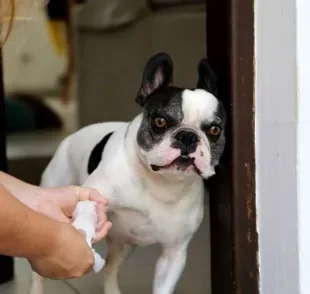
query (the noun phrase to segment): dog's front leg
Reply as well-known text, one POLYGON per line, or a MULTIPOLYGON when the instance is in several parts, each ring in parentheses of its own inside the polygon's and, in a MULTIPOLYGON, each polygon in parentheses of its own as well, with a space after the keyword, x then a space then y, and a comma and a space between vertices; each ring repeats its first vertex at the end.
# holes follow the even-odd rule
POLYGON ((172 294, 179 279, 183 271, 186 262, 188 242, 179 246, 172 247, 166 248, 164 247, 161 255, 157 262, 156 266, 154 283, 153 288, 153 294, 172 294))
POLYGON ((143 201, 137 201, 137 198, 128 197, 126 193, 121 191, 110 183, 108 179, 103 176, 97 170, 89 176, 83 185, 85 187, 93 188, 100 192, 109 201, 109 205, 107 207, 107 212, 115 211, 115 210, 123 208, 133 210, 138 212, 145 217, 150 218, 149 211, 143 201))

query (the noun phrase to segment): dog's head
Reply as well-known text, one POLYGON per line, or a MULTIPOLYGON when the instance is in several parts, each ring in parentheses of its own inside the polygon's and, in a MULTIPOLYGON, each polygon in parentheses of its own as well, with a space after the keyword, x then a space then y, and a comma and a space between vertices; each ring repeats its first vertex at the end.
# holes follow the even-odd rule
POLYGON ((214 174, 214 168, 218 163, 224 149, 225 141, 224 131, 226 120, 226 115, 223 105, 217 98, 216 77, 206 59, 202 59, 198 66, 198 80, 196 89, 187 89, 171 86, 173 74, 173 63, 168 54, 161 53, 152 57, 147 63, 144 71, 142 84, 135 101, 143 108, 143 118, 137 134, 137 141, 141 158, 153 172, 165 175, 180 175, 188 176, 197 174, 206 179, 214 174))

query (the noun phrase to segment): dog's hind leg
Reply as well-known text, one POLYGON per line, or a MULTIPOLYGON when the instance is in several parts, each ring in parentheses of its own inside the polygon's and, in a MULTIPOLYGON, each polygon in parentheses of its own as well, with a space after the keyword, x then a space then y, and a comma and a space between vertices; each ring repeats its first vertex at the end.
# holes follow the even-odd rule
POLYGON ((119 269, 122 264, 126 259, 132 251, 134 247, 129 245, 124 244, 116 241, 109 237, 107 237, 108 255, 106 260, 106 264, 103 270, 103 288, 105 294, 121 294, 118 281, 118 277, 119 269))
POLYGON ((31 287, 30 294, 43 294, 44 292, 44 278, 37 274, 38 273, 32 272, 32 283, 31 287))

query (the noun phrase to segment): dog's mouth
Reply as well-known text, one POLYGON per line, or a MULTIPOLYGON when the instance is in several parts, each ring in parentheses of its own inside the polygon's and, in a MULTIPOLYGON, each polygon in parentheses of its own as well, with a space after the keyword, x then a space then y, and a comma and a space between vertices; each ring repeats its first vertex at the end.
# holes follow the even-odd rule
POLYGON ((184 171, 191 166, 192 166, 197 173, 200 174, 200 172, 196 166, 195 163, 195 158, 190 157, 186 155, 183 155, 178 157, 169 164, 167 165, 162 166, 154 165, 152 164, 151 166, 152 170, 156 172, 165 169, 167 169, 175 167, 176 169, 180 171, 184 171))

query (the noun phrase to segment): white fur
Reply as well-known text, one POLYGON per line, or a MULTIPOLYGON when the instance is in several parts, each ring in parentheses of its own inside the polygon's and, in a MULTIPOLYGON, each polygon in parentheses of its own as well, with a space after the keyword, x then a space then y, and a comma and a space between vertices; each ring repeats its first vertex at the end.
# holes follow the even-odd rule
MULTIPOLYGON (((133 244, 143 246, 158 243, 162 244, 163 250, 157 264, 153 289, 153 294, 172 294, 185 264, 187 248, 191 239, 201 222, 203 215, 203 205, 204 191, 202 178, 192 172, 189 176, 175 177, 164 177, 159 173, 152 172, 146 162, 161 157, 163 162, 169 162, 178 156, 178 152, 167 147, 170 137, 156 149, 157 155, 153 157, 152 153, 140 153, 136 140, 137 132, 141 122, 140 114, 130 124, 124 123, 108 123, 96 124, 85 128, 70 136, 63 141, 44 173, 42 179, 42 186, 49 187, 76 184, 98 189, 110 202, 108 216, 113 225, 107 239, 109 255, 104 271, 104 286, 105 294, 120 294, 117 278, 118 269, 126 256, 126 252, 133 244), (87 173, 87 165, 90 154, 95 144, 111 131, 115 131, 106 145, 102 159, 97 169, 89 177, 87 173)), ((183 108, 186 121, 183 125, 199 131, 197 127, 200 115, 205 117, 208 110, 212 114, 213 101, 203 105, 202 93, 197 90, 193 92, 185 91, 183 108), (193 103, 191 99, 197 99, 197 106, 193 107, 193 103)), ((210 173, 210 149, 205 136, 194 155, 198 158, 199 166, 206 175, 210 173), (203 156, 199 155, 201 151, 205 152, 203 156)), ((32 294, 43 294, 42 280, 38 275, 34 274, 32 294)))
POLYGON ((201 89, 197 89, 193 90, 186 89, 183 93, 182 98, 183 103, 182 104, 182 108, 184 116, 183 124, 196 128, 200 128, 199 124, 203 121, 212 121, 214 117, 214 114, 217 109, 219 103, 217 99, 210 93, 206 91, 201 89))
POLYGON ((184 117, 183 121, 184 125, 189 126, 196 130, 199 135, 201 139, 196 150, 191 156, 196 158, 195 163, 198 169, 202 172, 202 175, 205 179, 215 174, 214 167, 210 165, 211 157, 210 145, 206 135, 202 132, 201 127, 201 122, 213 122, 215 113, 218 107, 219 102, 212 94, 206 91, 201 89, 191 90, 186 89, 183 93, 182 99, 183 103, 182 106, 184 117))

